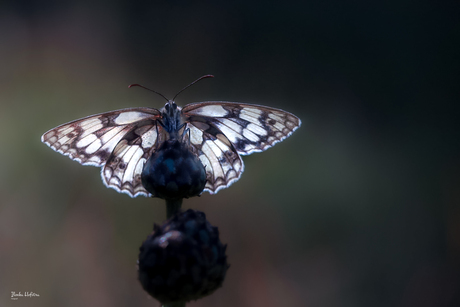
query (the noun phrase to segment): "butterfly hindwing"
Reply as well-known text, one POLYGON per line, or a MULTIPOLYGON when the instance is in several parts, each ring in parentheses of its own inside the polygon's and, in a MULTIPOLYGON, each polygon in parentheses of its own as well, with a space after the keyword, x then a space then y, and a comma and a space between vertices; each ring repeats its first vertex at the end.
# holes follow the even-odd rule
POLYGON ((244 169, 244 165, 240 156, 228 138, 218 130, 206 123, 200 122, 191 122, 186 126, 190 130, 188 135, 191 149, 194 154, 196 154, 204 166, 207 174, 207 181, 204 191, 208 191, 212 194, 216 193, 221 189, 229 186, 239 179, 244 169))
POLYGON ((190 121, 197 121, 206 122, 221 131, 231 142, 239 154, 246 155, 256 152, 264 151, 275 144, 283 140, 299 127, 301 123, 300 119, 288 112, 273 108, 263 106, 239 103, 225 102, 204 102, 202 103, 190 104, 184 107, 182 111, 186 118, 190 121))
POLYGON ((158 145, 164 141, 166 137, 165 133, 162 127, 156 122, 152 125, 146 125, 139 127, 123 137, 116 146, 107 161, 101 172, 102 179, 105 185, 114 189, 121 193, 125 193, 133 197, 140 195, 147 196, 152 196, 143 186, 141 180, 141 173, 146 162, 158 145))

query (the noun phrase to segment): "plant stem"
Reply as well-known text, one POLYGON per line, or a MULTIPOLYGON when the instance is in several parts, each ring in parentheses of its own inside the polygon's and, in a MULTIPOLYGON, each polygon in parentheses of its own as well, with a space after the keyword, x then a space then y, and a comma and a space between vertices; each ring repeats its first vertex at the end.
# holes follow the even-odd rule
POLYGON ((177 198, 179 199, 165 199, 166 203, 167 219, 171 218, 174 215, 179 212, 180 209, 182 204, 182 198, 177 198))
MULTIPOLYGON (((178 198, 180 199, 165 199, 166 203, 166 211, 167 219, 171 218, 174 215, 179 212, 180 209, 182 204, 182 198, 178 198)), ((171 303, 163 305, 163 307, 185 307, 186 303, 184 302, 173 302, 175 303, 171 303)))

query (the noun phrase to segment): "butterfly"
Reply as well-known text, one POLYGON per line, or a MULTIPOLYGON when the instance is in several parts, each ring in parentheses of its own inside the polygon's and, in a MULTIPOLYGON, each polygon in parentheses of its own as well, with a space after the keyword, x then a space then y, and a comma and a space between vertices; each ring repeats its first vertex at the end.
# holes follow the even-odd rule
MULTIPOLYGON (((206 173, 206 182, 204 190, 212 194, 229 186, 240 178, 244 170, 244 165, 241 156, 263 151, 290 136, 301 124, 301 120, 293 114, 279 109, 252 104, 217 101, 190 103, 181 108, 174 101, 178 94, 191 85, 204 78, 213 77, 212 75, 205 75, 185 87, 171 100, 152 90, 168 101, 161 110, 145 107, 129 108, 98 114, 75 120, 52 129, 42 135, 41 141, 54 150, 82 164, 100 167, 102 180, 106 186, 133 197, 141 195, 148 197, 152 196, 141 183, 141 174, 144 166, 150 157, 169 139, 182 139, 189 149, 204 165, 206 173)), ((142 86, 137 83, 130 86, 142 86)))

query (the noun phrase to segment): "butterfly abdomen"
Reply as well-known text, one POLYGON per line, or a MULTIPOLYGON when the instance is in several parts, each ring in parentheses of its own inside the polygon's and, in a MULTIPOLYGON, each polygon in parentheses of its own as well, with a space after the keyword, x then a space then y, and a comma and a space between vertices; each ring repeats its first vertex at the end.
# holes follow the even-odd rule
POLYGON ((184 143, 176 139, 171 139, 164 142, 160 147, 147 161, 143 169, 141 176, 142 183, 146 190, 151 193, 154 197, 175 199, 176 198, 185 198, 200 195, 204 188, 206 183, 206 172, 205 168, 199 159, 188 148, 184 143))

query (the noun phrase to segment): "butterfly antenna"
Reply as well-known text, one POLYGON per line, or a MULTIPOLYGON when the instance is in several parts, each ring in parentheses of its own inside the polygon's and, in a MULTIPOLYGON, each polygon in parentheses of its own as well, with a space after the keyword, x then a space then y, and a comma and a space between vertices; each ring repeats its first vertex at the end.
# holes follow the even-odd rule
POLYGON ((162 94, 146 87, 139 84, 132 84, 127 87, 130 88, 136 86, 140 87, 155 93, 159 95, 165 99, 167 101, 169 101, 169 99, 168 99, 162 94))
POLYGON ((183 91, 194 84, 203 79, 208 78, 214 78, 214 76, 212 75, 205 75, 197 79, 188 85, 183 88, 174 96, 173 101, 175 101, 175 98, 183 91))

